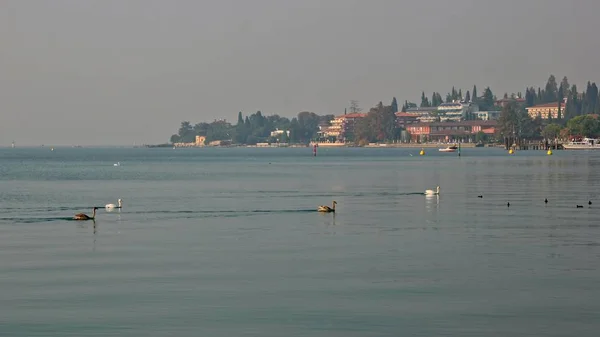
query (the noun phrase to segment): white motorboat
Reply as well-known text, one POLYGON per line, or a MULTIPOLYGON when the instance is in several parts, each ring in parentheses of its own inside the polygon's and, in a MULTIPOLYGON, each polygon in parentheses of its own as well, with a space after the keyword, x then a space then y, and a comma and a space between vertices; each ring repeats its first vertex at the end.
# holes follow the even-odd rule
POLYGON ((454 145, 450 146, 449 146, 443 149, 439 149, 439 152, 456 152, 458 150, 458 146, 454 145))
POLYGON ((577 140, 566 143, 563 144, 563 148, 566 150, 600 150, 600 139, 586 138, 581 139, 583 140, 577 140))

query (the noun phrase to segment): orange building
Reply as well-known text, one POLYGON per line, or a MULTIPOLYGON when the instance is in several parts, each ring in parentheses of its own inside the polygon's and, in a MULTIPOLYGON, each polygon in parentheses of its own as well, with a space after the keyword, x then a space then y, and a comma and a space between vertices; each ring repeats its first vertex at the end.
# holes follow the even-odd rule
POLYGON ((493 120, 484 121, 478 120, 471 120, 473 121, 447 122, 417 123, 415 124, 407 125, 406 129, 411 136, 411 140, 424 142, 432 141, 451 142, 461 141, 474 142, 476 134, 481 131, 489 135, 495 134, 497 126, 497 121, 493 120))
MULTIPOLYGON (((551 103, 541 104, 526 108, 529 116, 533 119, 539 116, 543 119, 548 119, 550 115, 552 119, 558 119, 558 113, 559 107, 558 102, 553 102, 551 103)), ((561 103, 561 115, 564 116, 565 103, 561 103)))

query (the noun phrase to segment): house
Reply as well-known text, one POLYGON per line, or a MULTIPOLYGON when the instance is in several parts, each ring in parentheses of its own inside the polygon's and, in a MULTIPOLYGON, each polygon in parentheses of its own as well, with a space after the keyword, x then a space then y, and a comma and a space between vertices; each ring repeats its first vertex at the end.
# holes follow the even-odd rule
POLYGON ((497 126, 497 121, 493 120, 484 121, 472 120, 470 121, 448 122, 419 123, 408 125, 406 129, 411 136, 411 141, 422 142, 428 142, 432 141, 443 142, 473 142, 478 132, 482 132, 490 135, 495 134, 497 126))
POLYGON ((495 101, 495 105, 502 108, 513 102, 517 103, 519 105, 524 105, 526 104, 526 100, 524 98, 514 97, 506 97, 508 98, 503 98, 495 101))
MULTIPOLYGON (((557 119, 558 117, 559 104, 560 103, 556 102, 541 104, 526 108, 527 112, 530 117, 534 119, 540 117, 543 119, 548 119, 549 117, 553 119, 557 119)), ((561 110, 561 115, 564 116, 564 111, 566 102, 560 104, 561 110)))
POLYGON ((415 108, 408 108, 405 113, 410 114, 417 116, 418 121, 423 122, 433 122, 438 120, 437 115, 437 107, 417 107, 415 108))
POLYGON ((206 136, 201 136, 197 135, 195 138, 195 145, 198 146, 205 146, 206 136))
POLYGON ((403 112, 397 112, 395 113, 396 119, 396 124, 397 126, 402 128, 406 128, 407 125, 414 124, 419 122, 418 117, 417 115, 409 113, 403 112))
POLYGON ((353 140, 354 128, 357 121, 367 116, 367 113, 351 113, 337 116, 331 121, 331 125, 324 130, 321 131, 321 135, 325 138, 334 138, 338 142, 345 142, 353 140))
POLYGON ((469 114, 476 112, 479 108, 478 105, 456 101, 445 103, 440 104, 437 108, 438 114, 441 121, 458 121, 465 120, 469 114))
POLYGON ((270 135, 271 137, 275 137, 283 135, 284 133, 284 131, 289 138, 290 132, 289 130, 281 130, 277 129, 273 131, 271 131, 270 135))

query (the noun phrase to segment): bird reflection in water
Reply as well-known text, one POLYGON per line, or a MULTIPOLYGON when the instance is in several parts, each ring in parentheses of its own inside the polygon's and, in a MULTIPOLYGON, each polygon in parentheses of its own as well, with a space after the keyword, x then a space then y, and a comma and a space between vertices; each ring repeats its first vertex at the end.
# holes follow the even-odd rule
POLYGON ((336 224, 336 220, 335 222, 336 217, 336 213, 331 213, 331 214, 320 212, 319 213, 319 214, 327 219, 330 219, 330 221, 327 221, 327 220, 323 223, 326 225, 330 225, 335 226, 336 224))
POLYGON ((425 199, 426 201, 426 207, 428 210, 437 209, 439 206, 439 198, 440 196, 436 194, 437 195, 426 195, 425 199))

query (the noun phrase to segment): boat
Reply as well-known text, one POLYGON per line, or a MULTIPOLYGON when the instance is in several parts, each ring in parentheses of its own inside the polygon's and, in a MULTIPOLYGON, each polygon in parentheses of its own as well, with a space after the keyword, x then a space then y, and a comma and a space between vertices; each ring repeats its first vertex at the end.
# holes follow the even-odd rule
POLYGON ((567 143, 562 144, 564 150, 600 150, 600 139, 589 138, 585 137, 587 138, 580 139, 576 139, 567 143))
POLYGON ((456 152, 458 150, 458 146, 454 145, 450 146, 449 146, 443 149, 439 149, 439 152, 456 152))

